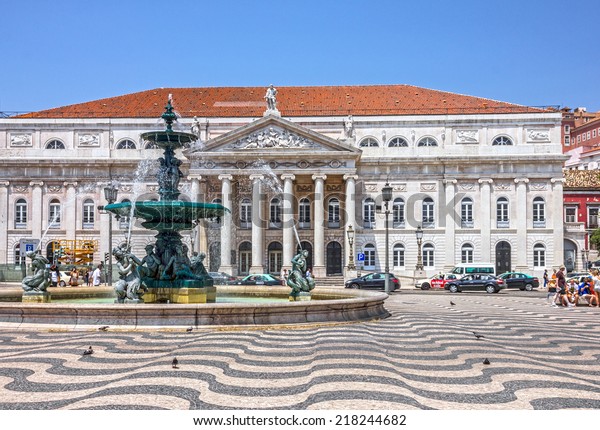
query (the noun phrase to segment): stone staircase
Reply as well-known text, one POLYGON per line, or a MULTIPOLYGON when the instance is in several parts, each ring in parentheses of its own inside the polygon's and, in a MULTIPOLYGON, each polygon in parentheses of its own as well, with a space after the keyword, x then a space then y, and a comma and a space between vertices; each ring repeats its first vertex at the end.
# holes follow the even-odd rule
POLYGON ((341 275, 335 275, 333 276, 320 277, 316 279, 316 287, 325 287, 327 288, 336 287, 344 288, 344 277, 341 275))

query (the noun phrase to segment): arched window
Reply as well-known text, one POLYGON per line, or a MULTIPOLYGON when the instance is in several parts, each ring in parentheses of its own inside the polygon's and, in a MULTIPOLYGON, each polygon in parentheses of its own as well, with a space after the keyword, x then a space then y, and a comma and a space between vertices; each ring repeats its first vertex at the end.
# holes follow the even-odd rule
POLYGON ((311 227, 310 204, 309 198, 302 198, 299 203, 299 228, 304 229, 308 229, 311 227))
POLYGON ((152 142, 147 142, 144 147, 146 149, 160 149, 160 148, 156 143, 152 142))
POLYGON ((86 199, 83 203, 83 207, 82 228, 85 229, 93 229, 95 220, 95 207, 93 199, 86 199))
POLYGON ((368 270, 373 270, 375 267, 376 256, 375 253, 376 253, 375 246, 372 244, 367 244, 364 248, 363 252, 365 256, 364 264, 364 268, 368 270))
POLYGON ((434 207, 434 203, 432 198, 428 197, 423 200, 422 207, 422 222, 423 228, 434 228, 435 226, 434 207))
POLYGON ((417 145, 419 147, 429 147, 438 146, 437 142, 434 138, 430 137, 425 137, 420 140, 419 141, 417 145))
POLYGON ((461 263, 473 263, 473 245, 469 244, 463 244, 461 248, 461 263))
POLYGON ((252 260, 252 247, 251 242, 245 241, 240 244, 239 249, 239 270, 240 274, 248 274, 251 266, 252 260))
POLYGON ((461 200, 461 228, 474 228, 473 215, 473 202, 471 198, 467 197, 461 200))
POLYGON ((388 147, 408 147, 408 143, 404 138, 400 137, 393 137, 389 142, 388 147))
POLYGON ((494 139, 492 143, 493 146, 506 146, 513 145, 513 143, 511 139, 505 136, 499 136, 494 139))
POLYGON ((244 229, 250 229, 252 221, 252 206, 250 198, 243 198, 240 204, 240 227, 244 229))
POLYGON ((20 245, 21 244, 17 243, 14 248, 14 264, 17 265, 22 265, 26 264, 26 255, 25 251, 21 252, 20 245))
POLYGON ((270 209, 269 228, 282 228, 281 212, 282 214, 282 203, 280 198, 276 197, 271 200, 270 205, 270 209))
POLYGON ((340 228, 340 201, 336 198, 330 198, 328 205, 328 224, 329 228, 340 228))
POLYGON ((405 201, 401 198, 396 198, 393 202, 392 208, 393 218, 393 228, 405 228, 405 201))
POLYGON ((508 199, 504 197, 497 198, 497 209, 496 213, 497 223, 497 228, 509 228, 509 206, 508 199))
POLYGON ((423 266, 426 267, 434 267, 434 251, 435 249, 433 244, 429 243, 423 246, 422 251, 422 256, 423 266))
POLYGON ((375 228, 375 201, 371 198, 366 198, 363 204, 363 227, 367 229, 371 229, 375 228))
POLYGON ((61 205, 58 199, 52 199, 49 204, 48 220, 48 224, 49 228, 60 228, 61 222, 61 205))
POLYGON ((46 149, 65 149, 65 147, 64 143, 58 140, 50 140, 46 145, 46 149))
POLYGON ((533 228, 545 228, 546 224, 545 213, 545 203, 543 197, 535 197, 533 200, 533 228))
POLYGON ((400 244, 395 244, 393 248, 393 267, 396 268, 401 268, 405 266, 405 249, 404 245, 400 244))
POLYGON ((15 229, 27 229, 27 203, 25 199, 18 199, 15 204, 15 229))
POLYGON ((360 147, 377 147, 379 146, 378 142, 375 138, 369 137, 366 138, 360 141, 359 146, 360 147))
POLYGON ((132 140, 126 139, 117 143, 116 148, 117 149, 136 149, 136 145, 132 140))
POLYGON ((533 248, 533 264, 535 268, 544 268, 546 265, 545 258, 546 260, 545 250, 546 252, 545 246, 542 244, 536 244, 533 248))

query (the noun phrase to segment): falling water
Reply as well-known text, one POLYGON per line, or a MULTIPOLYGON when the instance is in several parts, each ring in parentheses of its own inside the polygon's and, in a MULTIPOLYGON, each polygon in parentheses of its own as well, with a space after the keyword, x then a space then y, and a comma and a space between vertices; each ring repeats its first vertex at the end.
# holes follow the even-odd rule
POLYGON ((134 173, 133 180, 133 186, 131 192, 131 205, 129 217, 128 227, 126 235, 126 246, 128 250, 130 248, 132 229, 136 202, 145 190, 145 179, 149 174, 152 169, 156 168, 157 164, 156 160, 149 159, 140 161, 134 173))
MULTIPOLYGON (((279 178, 268 164, 263 160, 257 160, 253 165, 253 167, 258 169, 262 172, 264 176, 263 183, 269 187, 269 188, 277 193, 284 194, 283 185, 279 178)), ((302 245, 296 227, 295 222, 292 226, 299 248, 302 249, 302 245)))

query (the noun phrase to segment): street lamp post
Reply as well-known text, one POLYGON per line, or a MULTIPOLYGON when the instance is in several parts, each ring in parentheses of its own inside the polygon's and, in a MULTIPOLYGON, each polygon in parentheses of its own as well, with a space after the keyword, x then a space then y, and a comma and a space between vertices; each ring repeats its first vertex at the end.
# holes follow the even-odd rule
POLYGON ((349 246, 349 255, 348 264, 347 266, 348 270, 355 270, 353 251, 353 247, 355 231, 353 229, 352 225, 348 225, 347 235, 349 246))
POLYGON ((422 250, 421 246, 422 246, 423 231, 419 225, 415 233, 418 247, 418 251, 416 269, 418 271, 422 271, 423 269, 422 256, 422 250))
POLYGON ((392 188, 387 181, 385 185, 382 189, 382 197, 385 204, 385 282, 384 286, 386 294, 389 294, 390 290, 389 281, 389 232, 389 202, 392 198, 392 188))
MULTIPOLYGON (((112 214, 109 213, 109 220, 108 243, 108 269, 107 280, 109 285, 112 285, 112 229, 112 214)), ((118 193, 118 189, 112 184, 104 188, 104 192, 105 198, 109 204, 113 204, 117 199, 118 193)))

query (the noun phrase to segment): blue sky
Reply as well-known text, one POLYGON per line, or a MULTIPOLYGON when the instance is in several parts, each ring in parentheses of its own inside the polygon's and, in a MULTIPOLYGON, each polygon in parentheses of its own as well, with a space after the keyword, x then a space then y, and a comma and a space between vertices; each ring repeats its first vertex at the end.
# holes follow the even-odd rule
POLYGON ((61 1, 1 0, 0 37, 4 62, 0 68, 0 111, 33 111, 162 87, 323 85, 408 84, 533 106, 556 105, 600 110, 600 57, 597 50, 600 4, 599 0, 493 0, 417 1, 392 0, 202 1, 112 1, 61 1))

